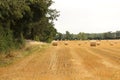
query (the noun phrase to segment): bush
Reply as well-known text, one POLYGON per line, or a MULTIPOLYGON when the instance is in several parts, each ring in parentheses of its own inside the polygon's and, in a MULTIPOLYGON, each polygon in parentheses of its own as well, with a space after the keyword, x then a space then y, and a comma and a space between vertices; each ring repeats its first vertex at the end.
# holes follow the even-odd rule
POLYGON ((10 51, 10 50, 14 48, 13 35, 11 30, 9 29, 3 29, 2 25, 1 27, 0 25, 0 52, 2 52, 6 53, 10 51))
POLYGON ((15 44, 15 48, 17 48, 20 49, 18 48, 22 49, 25 45, 25 40, 23 34, 24 33, 21 33, 19 38, 18 38, 14 40, 15 44))
POLYGON ((34 39, 36 41, 40 41, 39 36, 35 36, 34 39))

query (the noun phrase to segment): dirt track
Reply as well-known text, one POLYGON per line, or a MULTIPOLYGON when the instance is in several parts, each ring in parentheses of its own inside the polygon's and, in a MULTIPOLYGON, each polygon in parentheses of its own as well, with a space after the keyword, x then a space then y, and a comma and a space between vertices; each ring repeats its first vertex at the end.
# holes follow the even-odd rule
POLYGON ((120 80, 120 46, 118 43, 117 46, 110 47, 112 46, 104 46, 105 44, 105 42, 103 42, 104 44, 99 47, 90 47, 88 43, 81 43, 85 45, 78 46, 78 42, 72 41, 71 43, 69 40, 68 45, 64 45, 64 43, 63 42, 59 42, 58 46, 50 46, 46 51, 42 52, 37 52, 29 56, 14 64, 4 68, 0 68, 0 80, 120 80))

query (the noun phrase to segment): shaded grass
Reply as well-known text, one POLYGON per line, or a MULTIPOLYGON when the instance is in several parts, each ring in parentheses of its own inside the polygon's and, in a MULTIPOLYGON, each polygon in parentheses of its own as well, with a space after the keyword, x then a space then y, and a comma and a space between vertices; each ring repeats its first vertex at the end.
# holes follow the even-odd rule
POLYGON ((21 60, 21 59, 26 57, 34 53, 35 54, 36 52, 36 55, 38 51, 39 52, 45 51, 45 48, 46 50, 49 46, 49 44, 46 44, 42 45, 31 45, 26 47, 19 50, 14 51, 13 50, 11 54, 15 55, 11 57, 5 57, 8 55, 2 54, 0 56, 0 67, 5 67, 14 63, 19 60, 21 60))

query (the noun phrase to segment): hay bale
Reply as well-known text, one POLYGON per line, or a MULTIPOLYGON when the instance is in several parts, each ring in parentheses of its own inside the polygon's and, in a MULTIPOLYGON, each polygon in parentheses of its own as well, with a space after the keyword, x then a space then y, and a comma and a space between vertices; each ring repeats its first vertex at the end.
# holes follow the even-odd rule
POLYGON ((87 42, 83 42, 86 44, 87 44, 87 42))
POLYGON ((58 42, 56 41, 52 41, 52 45, 54 46, 57 46, 58 44, 58 42))
POLYGON ((110 45, 111 46, 115 45, 111 42, 110 45))
POLYGON ((82 43, 78 43, 79 47, 81 44, 82 43))
POLYGON ((114 44, 117 44, 117 41, 114 41, 114 44))
POLYGON ((100 44, 100 42, 95 43, 99 46, 100 44))
POLYGON ((68 43, 66 42, 63 43, 66 45, 68 45, 68 43))
POLYGON ((93 40, 90 42, 90 46, 95 47, 96 45, 96 40, 93 40))

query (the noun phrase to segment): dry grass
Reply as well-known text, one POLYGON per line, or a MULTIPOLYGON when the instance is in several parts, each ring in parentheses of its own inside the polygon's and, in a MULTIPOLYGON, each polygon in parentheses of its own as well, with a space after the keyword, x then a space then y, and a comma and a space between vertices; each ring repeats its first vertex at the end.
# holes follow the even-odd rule
POLYGON ((24 48, 16 50, 10 52, 6 55, 7 54, 0 54, 0 66, 2 67, 7 66, 12 64, 18 60, 19 60, 27 56, 28 56, 33 53, 37 51, 42 51, 43 48, 43 51, 45 47, 46 49, 48 45, 45 43, 35 41, 27 40, 26 42, 26 46, 24 48))
MULTIPOLYGON (((110 42, 115 42, 112 40, 107 41, 105 40, 101 40, 99 46, 97 46, 97 42, 99 41, 95 41, 96 45, 96 47, 95 48, 90 46, 91 41, 85 40, 87 41, 59 41, 56 43, 60 44, 56 46, 58 47, 53 47, 53 45, 49 46, 50 47, 43 51, 45 52, 36 52, 35 53, 36 49, 34 49, 34 54, 31 55, 27 57, 13 65, 14 66, 4 68, 0 68, 0 79, 3 80, 120 80, 120 41, 116 41, 119 42, 113 46, 114 47, 110 46, 110 42), (66 47, 64 43, 67 42, 68 46, 66 47), (79 46, 78 45, 79 43, 83 45, 79 46), (84 43, 87 42, 87 44, 84 43)), ((28 47, 26 50, 30 50, 28 47)))
POLYGON ((56 41, 52 41, 52 45, 54 46, 57 46, 58 44, 58 42, 56 41))

